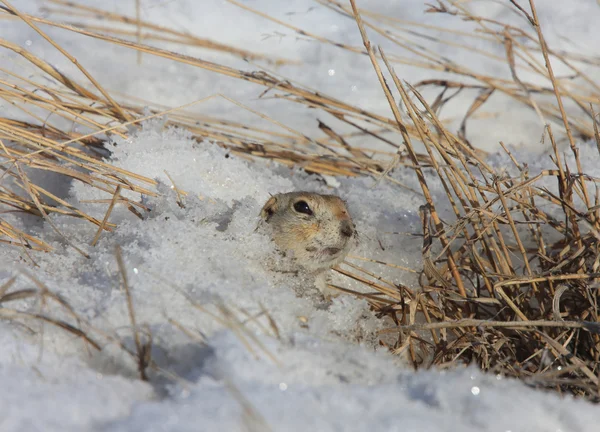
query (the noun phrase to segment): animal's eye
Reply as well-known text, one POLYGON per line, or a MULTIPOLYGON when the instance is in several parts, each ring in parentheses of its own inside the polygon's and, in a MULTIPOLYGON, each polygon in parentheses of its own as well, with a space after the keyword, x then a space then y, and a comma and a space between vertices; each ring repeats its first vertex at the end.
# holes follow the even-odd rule
POLYGON ((298 213, 302 213, 308 215, 313 215, 313 212, 309 206, 305 201, 299 201, 294 204, 294 208, 298 213))

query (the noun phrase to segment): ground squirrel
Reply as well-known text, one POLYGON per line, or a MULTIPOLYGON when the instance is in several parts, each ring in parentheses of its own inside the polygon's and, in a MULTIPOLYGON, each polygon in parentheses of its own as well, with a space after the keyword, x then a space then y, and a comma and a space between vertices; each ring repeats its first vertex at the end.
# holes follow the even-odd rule
MULTIPOLYGON (((356 243, 357 235, 356 229, 345 203, 341 198, 333 195, 324 195, 308 192, 292 192, 272 196, 263 207, 260 214, 261 218, 270 228, 273 240, 279 249, 290 257, 295 265, 300 269, 312 274, 319 275, 343 261, 348 253, 356 243)), ((317 286, 324 292, 325 278, 318 277, 317 286)))

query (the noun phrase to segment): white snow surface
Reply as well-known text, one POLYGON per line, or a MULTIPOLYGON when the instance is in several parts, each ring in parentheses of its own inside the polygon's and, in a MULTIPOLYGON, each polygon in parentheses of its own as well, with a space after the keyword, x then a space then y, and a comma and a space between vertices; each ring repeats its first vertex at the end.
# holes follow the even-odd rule
MULTIPOLYGON (((375 331, 390 324, 375 318, 364 301, 342 294, 326 308, 316 296, 295 293, 306 281, 270 271, 263 263, 273 256, 272 242, 256 229, 260 208, 272 193, 302 190, 335 193, 346 199, 362 239, 354 255, 420 269, 420 240, 396 233, 420 232, 418 210, 423 198, 393 184, 365 179, 337 179, 340 185, 332 189, 314 176, 262 161, 247 162, 208 142, 196 143, 185 130, 165 129, 161 118, 147 122, 127 140, 116 139, 110 146, 113 164, 158 180, 160 196, 144 201, 153 211, 142 221, 118 204, 110 219, 119 226, 114 233, 104 234, 96 247, 88 246, 96 228, 84 221, 53 218, 63 234, 92 256, 86 260, 44 223, 15 214, 5 216, 12 223, 39 234, 56 248, 56 253, 33 255, 39 267, 30 266, 17 248, 0 248, 0 285, 15 275, 14 289, 34 287, 34 278, 67 300, 76 312, 91 323, 90 334, 102 342, 103 350, 97 354, 76 337, 49 325, 26 327, 0 320, 0 431, 218 431, 222 430, 335 431, 589 432, 598 430, 600 411, 589 403, 532 389, 519 382, 468 369, 414 372, 398 358, 377 347, 375 331), (116 245, 121 246, 139 328, 152 335, 152 358, 160 370, 150 371, 150 384, 138 379, 134 361, 100 333, 114 335, 129 349, 134 350, 131 324, 115 256, 116 245), (187 195, 181 208, 166 172, 187 195)), ((367 58, 298 38, 292 32, 223 1, 212 0, 142 1, 143 18, 245 48, 304 62, 304 66, 282 66, 277 72, 344 100, 389 115, 388 108, 367 58)), ((228 95, 298 130, 314 129, 317 114, 295 111, 279 101, 256 99, 263 89, 210 73, 146 56, 138 67, 135 53, 61 31, 44 28, 110 90, 174 107, 217 93, 228 95)), ((488 104, 501 115, 469 127, 469 136, 477 146, 496 151, 499 138, 514 146, 533 174, 550 166, 549 157, 539 157, 542 127, 533 115, 499 97, 488 104)), ((591 1, 537 1, 547 40, 554 48, 576 48, 583 53, 595 53, 595 25, 600 17, 600 6, 591 1)), ((310 1, 253 0, 243 3, 331 39, 358 46, 362 45, 355 23, 310 1)), ((2 22, 0 36, 26 46, 67 74, 80 77, 74 66, 22 22, 2 22)), ((440 15, 425 14, 423 0, 360 0, 360 6, 405 19, 464 28, 465 24, 440 15)), ((60 196, 101 220, 107 206, 83 201, 112 198, 80 183, 65 184, 46 174, 35 174, 60 196)), ((220 99, 194 108, 214 116, 260 123, 255 116, 220 99)), ((371 264, 369 268, 391 281, 417 287, 416 276, 398 269, 371 264)), ((580 143, 586 172, 600 175, 596 145, 580 143)), ((184 53, 252 70, 254 66, 210 52, 191 49, 184 53)), ((86 0, 80 2, 132 15, 134 2, 86 0)), ((497 2, 477 2, 473 7, 493 18, 506 19, 506 8, 497 2)), ((25 303, 22 308, 68 319, 56 304, 25 303)), ((399 65, 397 71, 410 82, 436 75, 399 65)), ((43 1, 17 0, 12 4, 24 11, 41 14, 43 1)), ((2 61, 16 71, 26 66, 11 53, 2 52, 2 61)), ((410 171, 396 170, 395 178, 416 189, 416 180, 410 171)), ((458 102, 445 115, 461 118, 470 102, 458 102)), ((468 64, 473 53, 446 48, 447 53, 468 64)), ((491 157, 498 168, 509 164, 505 156, 491 157)), ((433 184, 434 193, 444 195, 440 185, 433 184)), ((344 278, 344 285, 358 289, 358 285, 344 278)), ((483 71, 496 66, 478 62, 483 71)))

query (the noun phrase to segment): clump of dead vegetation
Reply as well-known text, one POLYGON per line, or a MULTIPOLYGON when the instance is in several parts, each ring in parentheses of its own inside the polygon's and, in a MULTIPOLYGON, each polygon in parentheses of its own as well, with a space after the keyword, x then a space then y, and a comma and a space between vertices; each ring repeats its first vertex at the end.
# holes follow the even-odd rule
MULTIPOLYGON (((552 50, 545 42, 533 0, 509 3, 513 12, 520 15, 530 26, 519 28, 474 15, 459 1, 438 2, 427 10, 478 24, 479 32, 462 34, 467 38, 483 38, 504 48, 504 57, 472 48, 467 42, 453 44, 508 66, 512 80, 479 73, 464 64, 454 62, 421 43, 432 38, 442 45, 453 42, 428 35, 427 31, 455 33, 459 31, 407 22, 358 8, 354 0, 350 4, 329 0, 316 1, 356 21, 365 46, 347 46, 282 22, 232 0, 233 4, 275 21, 303 37, 369 57, 394 116, 382 116, 263 71, 247 72, 145 44, 154 41, 193 45, 263 62, 280 63, 285 61, 242 50, 135 19, 58 0, 51 0, 53 15, 69 18, 65 23, 23 14, 4 1, 4 19, 18 19, 33 28, 76 64, 88 80, 84 87, 21 47, 0 39, 0 47, 17 53, 54 84, 50 85, 1 69, 0 97, 19 108, 29 121, 0 117, 0 202, 3 207, 44 218, 52 227, 55 216, 84 218, 96 226, 98 234, 90 240, 93 245, 101 234, 114 228, 108 218, 115 205, 123 205, 139 217, 147 210, 136 196, 154 194, 154 180, 112 166, 103 160, 103 141, 111 135, 128 136, 128 126, 167 113, 168 124, 186 128, 199 140, 208 139, 242 157, 270 159, 288 166, 301 166, 309 173, 343 176, 365 176, 403 186, 388 173, 402 164, 417 175, 422 195, 423 270, 420 291, 395 284, 362 267, 349 263, 338 271, 364 284, 369 293, 352 293, 366 298, 378 315, 390 317, 397 325, 382 332, 398 336, 389 347, 395 353, 407 352, 415 367, 444 367, 473 363, 490 372, 521 378, 530 384, 599 400, 600 327, 598 321, 600 198, 596 178, 582 172, 577 139, 596 139, 600 149, 600 139, 593 106, 600 96, 600 86, 577 65, 600 66, 597 59, 552 50), (267 118, 286 133, 253 127, 229 120, 186 114, 183 107, 165 108, 151 105, 149 116, 134 99, 112 97, 80 64, 43 32, 42 25, 57 27, 114 44, 260 85, 273 97, 322 111, 351 131, 341 133, 321 121, 318 126, 327 138, 315 139, 267 118), (496 92, 505 94, 538 114, 553 150, 553 168, 534 175, 503 146, 518 175, 512 177, 496 171, 466 137, 466 122, 496 92), (99 221, 29 180, 28 170, 50 171, 107 192, 107 199, 96 203, 106 207, 106 216, 99 221), (477 93, 457 133, 452 133, 439 117, 441 107, 462 90, 477 93), (429 79, 410 85, 393 71, 397 63, 450 74, 448 79, 429 79), (368 136, 382 143, 378 152, 352 145, 352 137, 368 136), (388 53, 370 43, 373 33, 393 42, 399 53, 388 53), (561 63, 578 79, 556 77, 551 65, 561 63), (523 71, 544 78, 547 85, 532 84, 521 78, 523 71), (441 183, 448 199, 434 200, 431 183, 441 183), (438 87, 440 95, 429 103, 419 90, 438 87), (439 210, 451 208, 455 222, 442 221, 439 210), (567 165, 558 133, 575 163, 567 165), (558 186, 555 193, 546 187, 550 178, 558 186), (85 133, 64 125, 78 125, 85 133)), ((1 241, 21 247, 28 256, 30 250, 52 251, 43 239, 21 231, 0 217, 1 241)), ((135 338, 141 374, 149 363, 143 342, 135 338)), ((4 285, 0 301, 5 301, 10 284, 4 285)))
MULTIPOLYGON (((556 108, 563 123, 576 167, 569 167, 558 149, 550 124, 546 122, 546 133, 552 144, 555 168, 534 176, 503 146, 520 174, 515 177, 500 175, 472 150, 466 141, 449 136, 433 109, 414 87, 400 81, 380 48, 379 53, 421 142, 426 148, 437 177, 447 194, 448 203, 434 202, 425 175, 413 150, 412 138, 404 132, 403 137, 427 203, 421 208, 424 235, 422 292, 415 293, 400 314, 393 312, 399 326, 388 331, 400 334, 396 350, 409 349, 416 367, 420 362, 413 344, 430 345, 433 357, 430 365, 449 366, 457 362, 477 363, 482 369, 521 378, 530 383, 588 396, 595 400, 598 396, 599 337, 598 310, 598 269, 600 265, 598 204, 600 200, 596 179, 582 172, 579 151, 572 133, 573 125, 565 111, 562 100, 562 88, 553 73, 549 52, 540 27, 534 2, 530 0, 530 13, 514 3, 525 16, 537 34, 537 41, 546 66, 545 72, 556 97, 556 108), (456 223, 444 225, 436 208, 449 203, 456 216, 456 223), (553 193, 540 183, 549 176, 558 183, 558 193, 553 193), (430 331, 432 343, 423 342, 423 331, 430 331), (426 324, 415 324, 415 315, 422 315, 426 324), (440 254, 433 254, 434 245, 439 245, 440 254)), ((351 0, 353 11, 366 48, 401 131, 404 121, 384 76, 355 2, 351 0)), ((540 108, 530 96, 530 90, 513 74, 515 83, 527 97, 528 104, 544 118, 540 108)), ((592 106, 587 111, 600 149, 600 142, 592 106)), ((452 11, 440 2, 432 11, 443 13, 452 11)), ((513 71, 511 47, 507 48, 513 71)), ((484 94, 497 90, 490 85, 484 94)), ((479 99, 474 102, 475 108, 483 102, 479 99)), ((504 35, 510 34, 510 29, 504 28, 504 35)))

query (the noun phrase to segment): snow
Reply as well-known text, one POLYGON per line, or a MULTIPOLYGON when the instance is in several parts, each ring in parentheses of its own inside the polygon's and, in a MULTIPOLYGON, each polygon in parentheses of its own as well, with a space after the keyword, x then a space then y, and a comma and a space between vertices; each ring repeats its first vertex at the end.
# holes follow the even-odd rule
MULTIPOLYGON (((346 200, 362 240, 353 255, 420 269, 421 241, 398 233, 420 232, 418 210, 423 198, 387 182, 339 178, 334 189, 299 169, 291 170, 266 161, 247 162, 208 142, 196 143, 186 131, 164 128, 163 119, 153 119, 125 140, 116 138, 111 147, 113 164, 157 180, 160 196, 145 199, 151 214, 142 221, 118 204, 109 220, 119 226, 113 234, 104 233, 96 247, 88 246, 96 231, 87 221, 53 218, 63 233, 91 256, 88 260, 67 245, 47 224, 10 214, 5 218, 43 236, 57 252, 34 255, 39 267, 28 265, 17 248, 0 248, 0 284, 16 276, 12 290, 34 287, 34 277, 63 298, 91 325, 87 330, 104 349, 97 354, 76 337, 52 326, 25 321, 31 329, 0 320, 0 382, 0 431, 132 431, 295 430, 542 432, 596 431, 600 416, 595 405, 535 390, 515 381, 470 369, 417 371, 377 346, 375 332, 391 324, 375 318, 364 301, 342 294, 328 308, 306 287, 311 281, 271 272, 264 263, 273 258, 273 243, 256 229, 260 209, 271 193, 301 190, 336 193, 346 200), (138 380, 135 363, 116 342, 134 351, 131 324, 115 254, 117 244, 122 249, 138 325, 144 341, 152 334, 151 384, 138 380), (187 193, 180 207, 173 185, 187 193)), ((143 1, 143 18, 277 57, 303 61, 304 66, 281 66, 277 72, 351 103, 388 115, 388 108, 367 58, 299 38, 291 31, 218 0, 163 2, 143 1)), ((174 107, 221 92, 297 130, 314 130, 318 115, 276 100, 257 100, 263 88, 145 55, 140 67, 133 52, 58 30, 47 31, 111 91, 174 107)), ((498 139, 522 148, 518 159, 527 161, 533 174, 550 166, 549 157, 539 158, 542 128, 535 115, 500 97, 490 100, 485 109, 498 111, 496 118, 469 125, 469 138, 478 146, 496 151, 498 139)), ((600 8, 588 1, 538 1, 539 14, 549 43, 556 48, 577 47, 582 53, 595 54, 593 22, 600 18, 600 8), (567 42, 557 30, 569 31, 567 42)), ((287 2, 256 0, 243 3, 307 30, 357 47, 362 45, 355 23, 310 1, 287 2)), ((81 77, 73 65, 24 24, 15 21, 2 23, 0 36, 24 45, 68 75, 81 77)), ((437 14, 423 15, 424 1, 361 0, 358 5, 404 19, 464 29, 468 25, 437 14)), ((49 175, 35 174, 59 196, 101 220, 107 207, 85 201, 112 198, 81 183, 66 184, 49 175)), ((193 108, 198 112, 261 126, 266 121, 219 98, 193 108)), ((391 282, 418 287, 415 274, 370 263, 366 266, 391 282)), ((67 319, 67 313, 55 303, 42 304, 22 299, 20 308, 67 319)), ((190 48, 184 53, 246 69, 254 67, 231 57, 190 48)), ((132 15, 134 2, 88 0, 84 3, 132 15)), ((581 143, 587 173, 599 175, 595 145, 581 143)), ((491 17, 506 18, 506 8, 493 1, 473 4, 491 17)), ((399 64, 396 69, 409 83, 423 79, 424 71, 399 64)), ((465 99, 447 108, 446 116, 461 119, 470 102, 465 99)), ((445 54, 469 64, 474 54, 447 46, 445 54)), ((410 171, 396 170, 394 178, 416 189, 416 180, 410 171)), ((14 72, 27 68, 13 54, 3 53, 3 60, 14 72)), ((20 0, 14 6, 33 13, 46 3, 20 0)), ((490 71, 498 64, 478 61, 476 68, 490 71)), ((337 275, 349 289, 359 289, 359 284, 337 275)), ((493 164, 506 167, 507 158, 496 155, 493 164)), ((434 194, 444 195, 440 186, 433 183, 434 194)))

